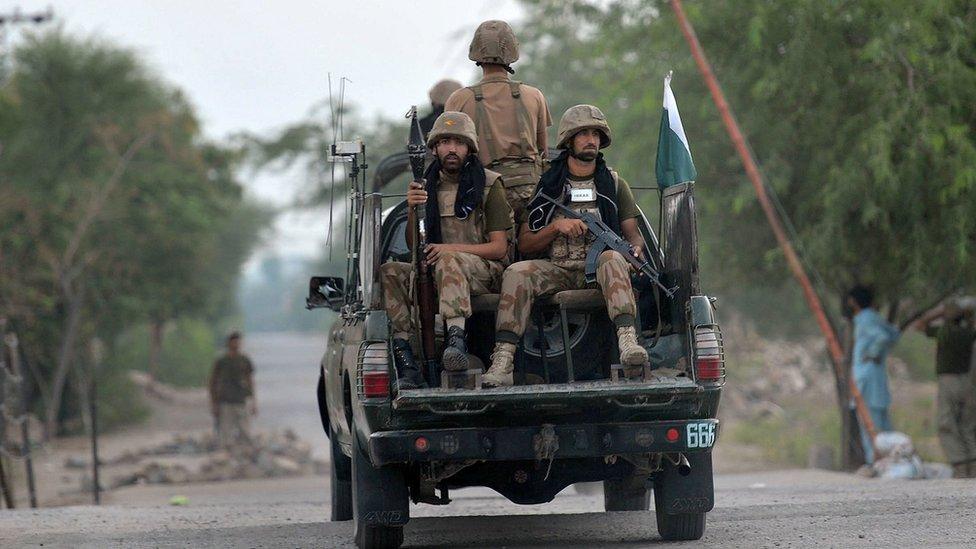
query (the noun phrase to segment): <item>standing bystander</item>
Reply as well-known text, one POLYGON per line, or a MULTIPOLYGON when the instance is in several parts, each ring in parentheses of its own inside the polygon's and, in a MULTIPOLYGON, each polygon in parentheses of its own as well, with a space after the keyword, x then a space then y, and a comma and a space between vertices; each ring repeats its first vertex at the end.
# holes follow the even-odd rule
MULTIPOLYGON (((856 385, 862 396, 878 433, 892 430, 888 409, 891 402, 886 366, 887 353, 899 337, 899 330, 886 321, 873 307, 873 295, 870 289, 858 284, 847 293, 847 305, 853 313, 854 335, 853 364, 852 371, 856 385)), ((874 460, 873 444, 866 429, 860 425, 861 439, 867 465, 873 464, 874 460)))
POLYGON ((932 314, 924 316, 915 326, 937 340, 936 361, 936 370, 938 382, 937 405, 938 434, 946 458, 952 465, 954 478, 976 478, 976 393, 971 373, 971 363, 976 332, 973 320, 973 311, 960 308, 955 301, 949 300, 932 314), (942 321, 941 326, 934 323, 941 315, 942 321))
POLYGON ((241 352, 242 335, 238 332, 233 332, 227 337, 225 354, 215 361, 209 384, 211 403, 211 411, 215 418, 216 436, 220 447, 229 449, 250 443, 249 429, 250 417, 256 415, 257 411, 254 392, 253 366, 249 358, 241 352))

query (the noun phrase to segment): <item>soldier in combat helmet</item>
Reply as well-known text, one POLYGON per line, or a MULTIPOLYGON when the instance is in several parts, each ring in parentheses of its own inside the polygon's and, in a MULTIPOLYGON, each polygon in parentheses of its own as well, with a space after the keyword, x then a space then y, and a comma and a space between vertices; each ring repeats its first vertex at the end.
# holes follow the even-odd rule
POLYGON ((428 95, 431 105, 431 112, 419 120, 419 124, 425 137, 429 134, 437 117, 444 112, 446 103, 451 94, 462 87, 461 83, 452 79, 444 79, 439 81, 429 90, 428 95))
POLYGON ((499 20, 490 20, 479 24, 469 48, 469 58, 482 68, 483 78, 478 84, 456 90, 447 101, 444 110, 464 112, 474 120, 478 136, 478 154, 485 167, 498 172, 504 177, 507 198, 514 211, 516 224, 521 222, 525 207, 543 170, 543 162, 547 149, 547 129, 552 123, 546 99, 539 89, 510 79, 509 74, 515 71, 510 67, 519 57, 519 44, 509 24, 499 20))
MULTIPOLYGON (((559 291, 584 288, 586 284, 584 272, 586 255, 593 238, 581 220, 568 217, 539 195, 543 194, 573 210, 589 212, 600 217, 609 227, 629 241, 636 257, 642 254, 643 241, 637 221, 639 212, 628 184, 607 166, 600 151, 611 144, 611 130, 603 113, 596 106, 578 105, 567 110, 560 121, 557 147, 563 150, 543 175, 527 208, 526 222, 520 226, 519 247, 521 252, 529 254, 545 252, 548 258, 519 261, 504 272, 496 321, 496 343, 490 368, 483 378, 483 384, 488 387, 513 385, 513 353, 526 328, 533 300, 538 296, 552 294, 559 291)), ((630 265, 619 252, 607 250, 600 255, 596 272, 598 284, 605 298, 608 314, 616 326, 621 363, 627 376, 639 375, 641 368, 648 359, 647 351, 637 342, 635 326, 636 304, 630 276, 630 265)))
MULTIPOLYGON (((463 113, 447 111, 438 117, 427 139, 427 146, 434 150, 434 159, 425 172, 425 186, 412 181, 406 195, 409 206, 426 205, 427 260, 433 267, 438 300, 438 311, 448 327, 442 362, 445 370, 460 371, 469 368, 464 320, 472 314, 471 296, 497 292, 508 255, 508 233, 512 226, 512 213, 505 196, 502 178, 499 174, 483 168, 477 156, 478 148, 473 120, 463 113)), ((397 369, 400 389, 423 387, 425 383, 409 344, 411 325, 409 282, 413 265, 402 262, 387 262, 380 269, 385 307, 392 325, 394 358, 397 369)), ((408 224, 412 225, 414 209, 408 208, 408 224)))

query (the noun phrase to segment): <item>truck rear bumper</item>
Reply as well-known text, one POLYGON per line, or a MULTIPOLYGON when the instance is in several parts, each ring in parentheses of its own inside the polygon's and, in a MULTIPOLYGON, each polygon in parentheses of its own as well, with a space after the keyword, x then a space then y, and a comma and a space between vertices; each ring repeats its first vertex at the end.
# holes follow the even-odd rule
POLYGON ((371 461, 376 466, 398 463, 439 461, 478 460, 500 461, 541 459, 540 452, 553 449, 553 435, 556 443, 555 458, 574 458, 629 454, 699 452, 711 450, 717 438, 719 421, 715 419, 589 424, 572 424, 493 428, 466 428, 388 431, 376 432, 370 435, 368 445, 371 461))

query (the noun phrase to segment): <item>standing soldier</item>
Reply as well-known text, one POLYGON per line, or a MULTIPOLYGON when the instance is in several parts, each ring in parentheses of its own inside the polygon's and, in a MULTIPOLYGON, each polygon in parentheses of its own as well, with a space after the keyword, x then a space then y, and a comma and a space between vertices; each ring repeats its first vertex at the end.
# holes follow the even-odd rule
POLYGON ((253 375, 254 370, 250 359, 241 352, 242 335, 238 332, 232 332, 226 340, 227 352, 214 363, 209 385, 211 401, 211 412, 215 417, 216 433, 220 446, 224 448, 232 448, 240 444, 250 443, 249 429, 250 417, 256 415, 257 411, 255 399, 253 375))
POLYGON ((941 326, 932 325, 935 318, 928 316, 919 321, 917 327, 937 340, 936 369, 938 384, 937 402, 938 414, 938 431, 941 444, 946 457, 953 467, 953 476, 957 478, 976 477, 976 396, 976 392, 970 372, 974 341, 976 341, 976 328, 973 323, 973 311, 960 308, 954 301, 948 301, 935 316, 940 313, 944 320, 941 326))
POLYGON ((514 212, 516 225, 521 222, 525 207, 541 174, 547 149, 547 129, 552 123, 545 97, 537 88, 510 79, 509 74, 514 72, 511 66, 519 57, 518 42, 509 24, 498 20, 489 20, 478 26, 469 49, 469 58, 482 68, 483 78, 478 84, 455 91, 446 102, 445 111, 462 111, 474 119, 478 137, 479 157, 486 168, 500 172, 504 178, 507 198, 514 212))
MULTIPOLYGON (((584 272, 586 255, 593 238, 582 221, 567 217, 539 195, 527 206, 526 221, 520 228, 519 247, 522 253, 548 252, 548 259, 522 261, 512 265, 504 273, 496 325, 496 344, 490 369, 482 379, 487 386, 512 386, 514 351, 527 325, 534 297, 571 289, 581 289, 586 285, 584 272)), ((610 145, 611 131, 604 115, 598 108, 588 105, 577 105, 567 110, 560 121, 557 147, 563 150, 542 177, 535 190, 578 211, 587 211, 601 218, 612 229, 630 242, 635 256, 640 256, 643 244, 637 221, 639 212, 628 184, 606 165, 600 150, 610 145)), ((635 325, 636 308, 628 261, 616 251, 608 250, 599 255, 596 279, 604 294, 609 315, 617 328, 620 359, 628 376, 634 375, 648 359, 647 351, 637 343, 635 325)))
MULTIPOLYGON (((448 328, 443 360, 444 369, 455 371, 467 369, 468 360, 464 329, 465 319, 471 315, 471 296, 497 291, 508 254, 507 235, 512 226, 512 211, 506 200, 500 174, 484 169, 478 158, 474 123, 465 113, 445 112, 435 121, 426 145, 433 149, 435 157, 425 174, 425 187, 412 181, 407 194, 408 206, 426 205, 425 227, 429 244, 425 251, 427 262, 433 266, 439 304, 438 310, 448 328)), ((425 384, 408 342, 411 330, 409 283, 413 265, 401 262, 388 262, 380 267, 385 306, 392 325, 394 357, 401 389, 421 387, 425 384)), ((408 208, 408 225, 412 225, 414 210, 408 208)))
POLYGON ((429 90, 428 94, 432 109, 430 113, 419 120, 419 124, 425 138, 429 133, 437 117, 444 112, 446 103, 451 94, 462 87, 461 83, 452 79, 443 79, 438 82, 429 90))

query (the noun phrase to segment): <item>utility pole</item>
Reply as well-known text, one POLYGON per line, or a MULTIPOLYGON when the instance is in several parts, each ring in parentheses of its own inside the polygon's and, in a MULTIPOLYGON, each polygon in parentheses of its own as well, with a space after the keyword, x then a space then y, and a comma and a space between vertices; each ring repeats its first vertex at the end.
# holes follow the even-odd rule
POLYGON ((691 24, 684 11, 681 0, 671 0, 671 6, 678 20, 682 32, 711 95, 733 144, 742 161, 767 220, 786 259, 787 264, 800 286, 806 301, 825 339, 840 394, 839 405, 842 411, 842 424, 846 424, 847 396, 853 398, 856 415, 867 432, 873 445, 877 432, 874 423, 852 376, 848 374, 846 357, 837 335, 826 314, 820 297, 814 288, 783 226, 783 222, 769 199, 764 182, 746 139, 739 126, 691 24), (843 391, 845 379, 847 383, 847 395, 843 391))
POLYGON ((47 22, 52 21, 54 17, 53 9, 49 6, 44 12, 22 13, 19 7, 5 13, 0 13, 0 81, 5 81, 8 70, 8 32, 11 27, 17 25, 38 25, 47 22))

